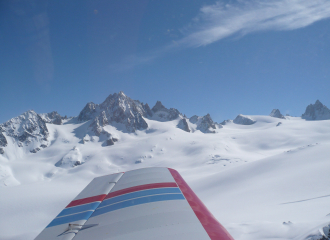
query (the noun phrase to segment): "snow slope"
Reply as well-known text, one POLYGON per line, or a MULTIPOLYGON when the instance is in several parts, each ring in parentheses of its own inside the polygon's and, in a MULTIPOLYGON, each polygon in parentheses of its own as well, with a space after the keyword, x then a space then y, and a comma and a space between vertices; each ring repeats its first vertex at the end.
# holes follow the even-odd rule
POLYGON ((87 141, 82 141, 91 121, 80 123, 64 120, 64 125, 47 124, 49 135, 49 146, 36 153, 24 153, 8 157, 0 156, 0 239, 13 240, 32 240, 93 178, 99 176, 121 171, 154 166, 170 167, 178 170, 192 188, 217 218, 237 240, 279 239, 302 239, 330 222, 330 195, 330 160, 330 120, 318 121, 307 121, 300 118, 290 117, 279 119, 268 116, 246 116, 256 121, 253 125, 242 125, 229 122, 216 132, 206 134, 196 130, 193 134, 177 128, 180 119, 164 122, 144 118, 148 125, 147 129, 133 133, 125 133, 109 125, 103 127, 107 132, 111 132, 118 140, 114 146, 104 146, 99 136, 93 136, 87 141), (65 166, 55 166, 60 160, 65 160, 65 166), (80 165, 71 164, 79 160, 80 165))

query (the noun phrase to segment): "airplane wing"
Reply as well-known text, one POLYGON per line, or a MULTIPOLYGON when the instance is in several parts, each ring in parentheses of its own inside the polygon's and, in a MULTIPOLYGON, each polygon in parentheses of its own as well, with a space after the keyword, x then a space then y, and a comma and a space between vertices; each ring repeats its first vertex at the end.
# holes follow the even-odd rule
POLYGON ((234 240, 226 230, 214 217, 187 184, 176 170, 168 168, 145 168, 96 178, 38 235, 34 240, 42 240, 128 240, 135 239, 148 240, 189 240, 234 240))

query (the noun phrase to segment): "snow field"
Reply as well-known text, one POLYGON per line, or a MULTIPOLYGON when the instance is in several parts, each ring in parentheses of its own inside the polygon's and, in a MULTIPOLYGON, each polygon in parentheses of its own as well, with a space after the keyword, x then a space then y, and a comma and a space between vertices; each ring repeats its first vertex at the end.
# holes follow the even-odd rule
POLYGON ((306 121, 299 118, 290 117, 279 119, 267 116, 248 116, 257 122, 252 125, 240 125, 229 122, 215 134, 205 134, 198 131, 188 133, 175 127, 179 121, 161 122, 145 119, 150 127, 146 130, 130 134, 119 131, 113 126, 103 127, 120 140, 112 146, 103 147, 97 136, 90 137, 88 142, 83 142, 89 122, 77 124, 72 121, 61 125, 46 124, 50 134, 50 146, 35 154, 22 151, 16 154, 11 154, 8 159, 0 156, 0 239, 31 240, 95 177, 139 168, 157 166, 174 168, 178 171, 215 216, 237 240, 264 239, 302 239, 317 228, 330 222, 330 217, 326 216, 330 211, 330 177, 329 173, 330 165, 330 120, 320 121, 306 121), (82 164, 74 167, 68 166, 56 167, 55 164, 67 156, 71 159, 80 159, 82 164), (74 148, 78 149, 79 154, 71 154, 74 148), (293 224, 282 224, 289 221, 293 224), (283 122, 280 126, 276 126, 279 122, 283 122))

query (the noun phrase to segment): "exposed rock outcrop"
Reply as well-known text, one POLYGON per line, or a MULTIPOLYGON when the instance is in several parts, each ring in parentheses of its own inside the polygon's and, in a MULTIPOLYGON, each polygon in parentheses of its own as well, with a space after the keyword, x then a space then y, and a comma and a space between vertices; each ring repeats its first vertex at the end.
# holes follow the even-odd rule
POLYGON ((200 117, 196 115, 192 116, 189 120, 192 124, 196 124, 196 130, 199 130, 204 133, 215 133, 215 130, 218 128, 222 128, 222 125, 214 122, 213 121, 209 113, 206 116, 200 117))
POLYGON ((97 113, 97 111, 98 105, 97 105, 92 102, 88 103, 87 103, 85 107, 83 109, 78 116, 78 121, 82 122, 85 121, 91 120, 92 118, 96 117, 97 113))
POLYGON ((277 118, 285 119, 285 117, 280 113, 279 109, 273 109, 269 116, 277 118))
POLYGON ((0 125, 1 132, 0 137, 0 146, 4 147, 8 144, 6 138, 3 133, 4 131, 7 137, 13 138, 16 143, 19 147, 28 146, 33 142, 37 143, 40 147, 41 145, 48 146, 48 139, 49 133, 45 121, 36 113, 32 110, 30 110, 17 117, 13 118, 10 120, 0 125))
POLYGON ((180 117, 181 118, 183 118, 183 116, 177 109, 173 108, 168 109, 165 107, 163 105, 160 101, 157 101, 155 105, 152 109, 153 115, 152 114, 152 119, 160 121, 171 121, 180 117))
POLYGON ((191 132, 191 131, 190 129, 186 118, 184 118, 180 120, 177 126, 179 128, 187 132, 191 132))
POLYGON ((308 105, 304 114, 302 114, 302 118, 308 120, 326 120, 330 119, 330 110, 318 100, 314 103, 316 104, 312 104, 308 105))
POLYGON ((225 120, 220 123, 221 125, 225 125, 233 121, 229 119, 227 120, 225 120))
POLYGON ((236 124, 245 125, 251 125, 255 123, 257 122, 251 118, 247 116, 245 116, 241 114, 240 114, 232 121, 236 124))
POLYGON ((8 143, 6 139, 6 138, 1 131, 2 130, 0 127, 0 147, 6 147, 8 143))
POLYGON ((36 153, 41 150, 38 146, 37 148, 30 150, 31 153, 36 153))
POLYGON ((47 113, 39 114, 42 119, 47 123, 51 123, 57 125, 62 125, 64 119, 67 119, 67 116, 62 117, 62 116, 55 111, 54 111, 50 113, 47 113))
POLYGON ((99 135, 102 130, 100 129, 107 125, 116 123, 123 124, 127 132, 134 132, 137 130, 141 130, 145 129, 149 126, 143 118, 144 117, 150 117, 151 111, 148 105, 141 103, 138 101, 133 100, 125 95, 123 92, 117 93, 109 95, 105 101, 100 105, 92 103, 88 103, 80 113, 78 117, 78 121, 82 121, 93 120, 91 126, 94 130, 96 135, 99 135))

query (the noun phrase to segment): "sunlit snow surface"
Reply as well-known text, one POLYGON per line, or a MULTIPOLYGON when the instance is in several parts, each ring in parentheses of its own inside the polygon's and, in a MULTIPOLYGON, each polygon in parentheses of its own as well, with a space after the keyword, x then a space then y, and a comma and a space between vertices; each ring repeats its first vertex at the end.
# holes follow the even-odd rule
MULTIPOLYGON (((117 172, 127 171, 132 169, 157 166, 170 167, 178 170, 195 192, 219 221, 223 224, 236 240, 280 239, 302 239, 330 222, 330 196, 330 120, 320 121, 307 121, 297 118, 278 119, 266 116, 248 116, 257 122, 252 125, 240 125, 229 122, 215 134, 205 134, 198 131, 189 133, 177 128, 178 121, 160 122, 146 119, 149 129, 132 134, 123 133, 110 126, 105 127, 107 131, 115 135, 119 140, 115 145, 104 147, 97 137, 93 137, 87 142, 82 141, 89 122, 77 124, 68 122, 62 126, 47 124, 50 134, 50 146, 35 154, 19 152, 10 155, 9 159, 0 156, 0 239, 18 239, 31 240, 95 177, 117 172), (73 167, 69 164, 58 168, 54 165, 62 159, 76 160, 83 164, 73 167), (72 153, 73 149, 79 149, 79 153, 72 153)), ((9 142, 8 149, 12 147, 9 142)))

